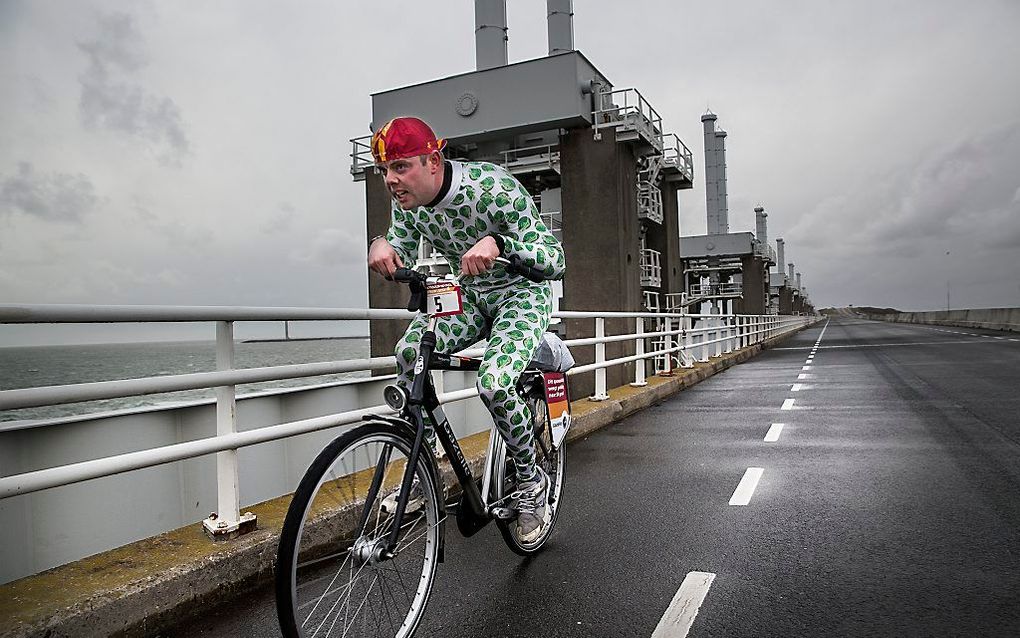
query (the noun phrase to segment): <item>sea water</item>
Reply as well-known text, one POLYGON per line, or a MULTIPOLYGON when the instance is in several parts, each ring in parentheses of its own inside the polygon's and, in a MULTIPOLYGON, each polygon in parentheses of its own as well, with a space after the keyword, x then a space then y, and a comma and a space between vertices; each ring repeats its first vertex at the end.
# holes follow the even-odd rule
MULTIPOLYGON (((193 342, 151 342, 147 343, 11 347, 0 347, 0 390, 27 388, 211 371, 216 370, 214 341, 193 342)), ((235 368, 248 368, 365 358, 369 356, 368 337, 314 340, 235 342, 235 368)), ((0 411, 0 422, 43 419, 214 398, 214 389, 202 389, 24 409, 0 411)), ((238 396, 266 389, 304 386, 368 376, 367 371, 237 385, 238 396)))

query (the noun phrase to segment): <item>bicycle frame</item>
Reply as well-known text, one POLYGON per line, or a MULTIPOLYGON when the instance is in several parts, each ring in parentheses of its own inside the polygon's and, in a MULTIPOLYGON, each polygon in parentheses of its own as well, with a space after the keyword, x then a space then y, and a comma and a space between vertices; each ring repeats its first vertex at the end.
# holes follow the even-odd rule
MULTIPOLYGON (((435 354, 436 338, 435 331, 437 317, 430 317, 425 331, 422 336, 415 365, 415 374, 403 416, 409 417, 415 432, 413 443, 400 485, 400 494, 387 547, 389 553, 395 550, 413 480, 413 472, 425 444, 424 412, 428 413, 432 420, 437 438, 445 451, 463 492, 462 508, 458 513, 458 525, 467 537, 484 527, 492 518, 485 495, 489 494, 495 463, 505 463, 503 451, 505 444, 493 425, 483 477, 483 490, 479 491, 472 472, 436 394, 430 371, 434 369, 455 369, 469 371, 478 369, 479 361, 471 359, 458 359, 458 365, 451 365, 452 357, 445 354, 435 354)), ((382 455, 369 491, 367 502, 373 502, 381 484, 383 469, 388 461, 388 455, 382 455)), ((368 514, 368 508, 363 512, 359 532, 363 530, 368 514)), ((430 462, 435 463, 429 454, 430 462)))

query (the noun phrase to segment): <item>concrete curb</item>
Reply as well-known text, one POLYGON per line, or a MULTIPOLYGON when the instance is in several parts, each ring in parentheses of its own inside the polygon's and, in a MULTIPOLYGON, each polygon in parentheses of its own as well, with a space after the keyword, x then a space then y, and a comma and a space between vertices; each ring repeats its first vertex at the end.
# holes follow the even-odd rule
MULTIPOLYGON (((213 544, 206 537, 197 523, 0 586, 0 638, 80 638, 88 636, 150 636, 190 616, 261 585, 271 579, 279 533, 290 499, 290 495, 244 509, 256 512, 261 528, 236 540, 213 544)), ((638 411, 661 402, 708 377, 751 358, 767 348, 810 326, 804 327, 689 369, 679 370, 673 377, 650 377, 645 387, 624 386, 610 391, 608 400, 596 402, 583 399, 572 402, 573 423, 567 441, 579 440, 638 411)), ((481 466, 487 445, 487 431, 461 440, 462 448, 474 471, 481 466)))

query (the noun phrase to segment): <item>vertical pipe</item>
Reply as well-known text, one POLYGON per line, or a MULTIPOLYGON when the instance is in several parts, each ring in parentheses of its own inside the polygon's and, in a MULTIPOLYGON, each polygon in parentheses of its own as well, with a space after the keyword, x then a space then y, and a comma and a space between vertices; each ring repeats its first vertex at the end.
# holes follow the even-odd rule
POLYGON ((720 209, 719 216, 719 234, 725 234, 729 233, 728 219, 728 197, 727 174, 725 139, 727 135, 726 131, 719 129, 715 134, 717 140, 717 144, 719 179, 719 193, 720 209))
POLYGON ((549 55, 574 50, 572 16, 572 0, 547 0, 547 15, 549 55))
POLYGON ((768 215, 764 208, 760 206, 753 208, 756 215, 756 238, 764 247, 768 248, 767 219, 768 215))
POLYGON ((482 70, 507 65, 507 32, 506 5, 505 0, 475 0, 476 70, 482 70))
MULTIPOLYGON (((591 399, 597 401, 606 400, 608 397, 606 385, 606 368, 599 368, 595 370, 595 394, 591 399)), ((605 320, 602 316, 595 318, 595 338, 600 339, 605 339, 605 320)), ((605 363, 605 342, 598 342, 595 346, 595 363, 605 363)))
POLYGON ((707 225, 707 235, 721 234, 721 212, 720 161, 718 149, 720 139, 716 136, 715 123, 718 117, 710 112, 702 116, 704 139, 705 165, 704 171, 705 177, 707 225))

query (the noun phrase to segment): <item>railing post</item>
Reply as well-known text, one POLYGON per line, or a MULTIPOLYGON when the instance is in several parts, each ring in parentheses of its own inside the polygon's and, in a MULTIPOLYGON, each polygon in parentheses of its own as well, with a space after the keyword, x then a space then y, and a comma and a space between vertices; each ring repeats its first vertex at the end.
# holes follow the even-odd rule
MULTIPOLYGON (((680 311, 682 315, 681 320, 680 327, 682 331, 677 341, 681 342, 682 348, 679 353, 679 358, 682 367, 689 368, 693 367, 693 356, 690 352, 692 342, 692 338, 690 334, 691 326, 691 321, 687 314, 687 305, 682 305, 680 311)), ((681 297, 682 303, 686 304, 686 295, 681 297)))
POLYGON ((733 345, 733 324, 735 319, 735 315, 728 315, 723 318, 723 323, 725 330, 725 335, 726 339, 725 344, 725 353, 730 353, 734 350, 733 345))
MULTIPOLYGON (((256 516, 250 512, 240 515, 237 452, 236 448, 216 453, 217 479, 217 511, 203 521, 203 529, 215 540, 226 540, 256 529, 256 516)), ((236 400, 235 385, 215 387, 216 401, 216 421, 217 437, 236 433, 236 400)), ((233 321, 216 321, 216 355, 217 371, 225 371, 234 369, 233 321)))
MULTIPOLYGON (((645 354, 645 345, 643 336, 644 332, 644 318, 638 317, 636 320, 636 355, 639 356, 645 354)), ((635 367, 635 380, 631 385, 636 387, 647 386, 646 376, 645 359, 637 359, 635 367)), ((668 350, 669 338, 665 337, 664 341, 668 350)))
MULTIPOLYGON (((600 401, 608 399, 606 384, 606 368, 599 368, 595 370, 595 393, 590 399, 594 401, 600 401)), ((605 319, 602 317, 595 317, 595 338, 600 339, 605 339, 605 319)), ((605 362, 605 342, 598 342, 595 346, 595 363, 600 364, 605 362)))
POLYGON ((715 324, 715 332, 713 340, 715 341, 714 347, 715 351, 715 357, 720 357, 723 351, 722 338, 722 325, 725 320, 721 317, 717 317, 714 322, 715 324))

